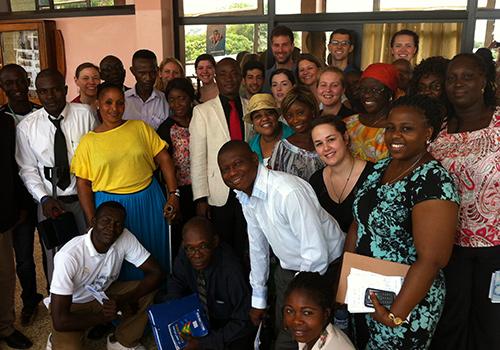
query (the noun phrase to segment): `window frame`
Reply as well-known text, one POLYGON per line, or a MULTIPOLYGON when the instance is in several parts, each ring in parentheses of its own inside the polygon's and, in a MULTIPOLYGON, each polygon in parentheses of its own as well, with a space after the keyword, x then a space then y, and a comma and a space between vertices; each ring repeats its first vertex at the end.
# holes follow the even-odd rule
POLYGON ((91 0, 86 0, 87 7, 60 9, 54 9, 54 0, 49 0, 49 5, 50 9, 40 9, 38 1, 34 0, 36 9, 33 11, 12 11, 10 0, 7 0, 7 4, 8 12, 0 13, 0 20, 7 20, 11 21, 13 20, 63 18, 68 17, 106 16, 121 15, 131 15, 135 14, 135 5, 118 5, 97 7, 95 6, 91 6, 91 0))
POLYGON ((179 43, 184 39, 183 26, 188 25, 268 23, 268 38, 270 38, 272 29, 278 25, 287 25, 294 31, 306 30, 313 25, 319 25, 327 23, 335 23, 336 28, 343 24, 364 23, 397 23, 410 21, 415 22, 454 22, 463 23, 463 30, 461 40, 461 52, 472 52, 474 45, 474 39, 476 20, 487 19, 500 19, 500 9, 494 9, 478 8, 478 0, 467 0, 466 10, 403 11, 350 12, 340 13, 287 14, 276 14, 276 0, 267 0, 268 10, 267 14, 257 15, 244 15, 216 16, 210 15, 194 17, 179 16, 179 2, 188 0, 174 1, 174 8, 175 48, 175 55, 184 61, 184 54, 179 43))

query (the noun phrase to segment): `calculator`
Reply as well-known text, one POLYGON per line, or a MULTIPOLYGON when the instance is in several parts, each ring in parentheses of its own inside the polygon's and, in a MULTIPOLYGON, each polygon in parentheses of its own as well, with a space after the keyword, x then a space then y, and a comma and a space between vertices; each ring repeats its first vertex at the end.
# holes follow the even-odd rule
POLYGON ((390 309, 391 306, 395 299, 396 295, 394 292, 371 288, 367 288, 365 292, 364 302, 365 306, 373 308, 373 304, 370 295, 371 292, 375 293, 380 304, 388 309, 390 309))

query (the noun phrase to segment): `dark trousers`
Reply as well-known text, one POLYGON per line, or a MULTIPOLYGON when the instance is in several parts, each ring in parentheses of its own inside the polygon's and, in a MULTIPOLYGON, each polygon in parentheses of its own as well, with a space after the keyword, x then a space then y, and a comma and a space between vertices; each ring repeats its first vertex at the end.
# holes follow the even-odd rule
POLYGON ((41 299, 41 295, 37 293, 36 270, 34 259, 34 235, 36 224, 36 207, 35 204, 31 210, 27 210, 27 217, 13 229, 12 236, 14 250, 15 254, 16 272, 22 289, 21 298, 23 302, 23 306, 29 308, 34 308, 41 299))
POLYGON ((247 226, 241 206, 234 192, 230 190, 228 199, 225 205, 220 207, 215 206, 211 206, 211 210, 212 220, 215 226, 221 240, 229 244, 237 255, 237 256, 242 257, 242 262, 244 263, 244 267, 248 270, 249 263, 248 254, 248 241, 247 226))
MULTIPOLYGON (((80 234, 85 234, 87 231, 87 225, 84 213, 78 201, 73 201, 75 202, 67 203, 63 202, 61 203, 64 210, 74 213, 76 223, 80 234)), ((52 249, 48 249, 42 244, 45 259, 44 262, 44 267, 48 286, 50 286, 52 278, 54 267, 54 260, 55 254, 59 251, 60 247, 57 247, 52 249)), ((38 223, 46 219, 46 218, 43 214, 42 204, 39 204, 37 209, 38 223)))
POLYGON ((192 189, 191 185, 186 185, 184 186, 179 186, 180 196, 179 200, 182 217, 181 220, 172 223, 171 228, 171 239, 172 261, 174 261, 178 253, 182 240, 182 229, 185 223, 190 219, 196 215, 196 207, 193 198, 192 189))
POLYGON ((12 241, 12 230, 4 232, 0 232, 0 338, 6 337, 12 334, 14 330, 13 326, 15 319, 14 304, 15 282, 15 272, 13 252, 12 241))
POLYGON ((492 273, 500 269, 500 246, 483 248, 468 248, 455 246, 449 264, 444 270, 446 282, 446 292, 445 307, 431 344, 431 349, 440 350, 452 349, 457 350, 481 350, 500 349, 500 304, 491 303, 489 296, 489 290, 492 273))

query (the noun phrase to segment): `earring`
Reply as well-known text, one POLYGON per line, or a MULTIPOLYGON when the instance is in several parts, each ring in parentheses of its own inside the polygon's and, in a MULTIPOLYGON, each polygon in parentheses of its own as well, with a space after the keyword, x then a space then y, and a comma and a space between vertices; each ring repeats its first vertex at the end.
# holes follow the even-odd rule
POLYGON ((482 88, 481 91, 483 95, 485 91, 485 88, 482 88))
POLYGON ((427 139, 426 142, 427 146, 428 145, 431 143, 430 139, 427 139))

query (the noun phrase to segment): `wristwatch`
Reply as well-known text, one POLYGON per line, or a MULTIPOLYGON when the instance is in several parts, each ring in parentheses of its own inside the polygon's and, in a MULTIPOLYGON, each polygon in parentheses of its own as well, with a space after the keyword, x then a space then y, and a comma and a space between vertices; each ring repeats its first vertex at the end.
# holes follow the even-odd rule
POLYGON ((407 321, 402 319, 401 318, 396 316, 391 312, 388 314, 388 318, 395 324, 393 325, 399 326, 404 323, 407 323, 407 321))
POLYGON ((169 195, 174 195, 180 198, 180 191, 181 190, 177 189, 173 191, 171 191, 170 190, 169 195))

